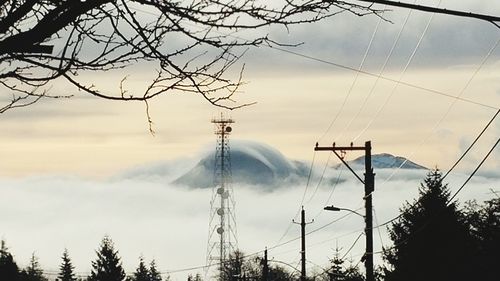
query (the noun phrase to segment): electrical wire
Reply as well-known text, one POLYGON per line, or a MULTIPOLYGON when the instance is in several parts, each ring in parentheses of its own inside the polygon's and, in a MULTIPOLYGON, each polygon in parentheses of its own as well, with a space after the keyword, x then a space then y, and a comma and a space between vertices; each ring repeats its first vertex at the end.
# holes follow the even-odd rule
POLYGON ((350 247, 342 257, 341 260, 343 260, 351 251, 357 243, 358 241, 364 234, 362 231, 357 237, 350 247))
POLYGON ((471 179, 473 177, 483 164, 488 158, 500 141, 500 138, 498 138, 496 142, 486 155, 484 157, 479 164, 469 176, 467 179, 459 189, 450 197, 449 201, 450 205, 451 203, 455 197, 459 194, 468 183, 471 179))
POLYGON ((310 197, 306 204, 307 205, 311 202, 317 193, 318 190, 324 178, 324 176, 328 167, 329 162, 333 153, 331 153, 333 152, 329 153, 328 158, 325 164, 324 168, 316 186, 316 187, 313 193, 310 197))
MULTIPOLYGON (((326 135, 333 126, 336 121, 343 111, 347 102, 347 101, 351 95, 359 77, 360 72, 356 72, 355 77, 351 84, 346 96, 345 97, 340 109, 339 110, 323 135, 319 138, 318 142, 320 142, 326 135)), ((380 16, 379 19, 376 25, 372 34, 368 45, 363 56, 362 60, 358 69, 360 71, 362 70, 364 65, 372 46, 375 37, 378 31, 382 19, 380 16)))
MULTIPOLYGON (((404 67, 400 75, 390 93, 386 98, 384 102, 378 109, 375 115, 362 131, 355 139, 359 138, 373 123, 380 115, 384 108, 386 107, 390 100, 396 92, 402 80, 414 58, 429 28, 435 14, 433 12, 428 20, 424 29, 420 36, 418 41, 404 67)), ((441 5, 441 0, 440 0, 437 6, 441 5)))
MULTIPOLYGON (((294 217, 295 220, 297 218, 301 211, 302 206, 303 206, 306 195, 311 179, 315 161, 316 153, 316 151, 314 151, 313 156, 311 163, 307 180, 304 192, 302 196, 301 202, 299 205, 298 211, 294 217)), ((280 244, 281 242, 286 236, 290 230, 293 225, 293 221, 290 221, 284 233, 280 238, 276 244, 280 244)))
MULTIPOLYGON (((433 89, 407 82, 403 81, 399 81, 395 79, 384 76, 380 76, 380 79, 406 86, 412 88, 424 91, 425 92, 442 96, 461 101, 467 103, 472 104, 489 109, 493 109, 495 110, 500 109, 500 107, 490 105, 480 102, 465 98, 461 98, 445 92, 433 89)), ((360 72, 362 74, 373 77, 378 77, 378 75, 367 71, 360 70, 334 62, 318 58, 313 56, 307 55, 275 46, 268 46, 270 48, 304 58, 333 66, 347 70, 356 72, 360 72)))
MULTIPOLYGON (((430 219, 423 223, 421 227, 414 231, 413 235, 398 243, 391 246, 391 247, 383 249, 380 251, 373 253, 376 254, 380 254, 385 251, 393 249, 400 245, 408 242, 428 225, 443 211, 448 207, 452 205, 455 197, 459 194, 485 162, 489 157, 496 147, 500 142, 500 137, 480 162, 462 185, 448 200, 446 206, 436 213, 430 219)), ((412 206, 411 207, 415 207, 415 204, 412 206)), ((397 217, 401 217, 401 213, 400 215, 397 217)))
MULTIPOLYGON (((344 170, 344 168, 342 164, 340 167, 340 170, 337 177, 335 182, 331 188, 330 194, 324 204, 325 206, 328 205, 336 189, 340 182, 342 174, 344 170)), ((322 207, 314 217, 315 220, 319 217, 324 210, 322 207)))

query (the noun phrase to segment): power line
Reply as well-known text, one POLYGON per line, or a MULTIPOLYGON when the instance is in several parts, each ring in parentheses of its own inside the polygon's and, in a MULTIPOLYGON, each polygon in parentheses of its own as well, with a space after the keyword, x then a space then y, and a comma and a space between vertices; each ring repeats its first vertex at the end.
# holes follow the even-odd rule
MULTIPOLYGON (((422 41, 426 34, 433 19, 434 15, 433 13, 429 18, 423 31, 418 40, 416 45, 413 50, 404 67, 396 83, 389 94, 384 101, 384 102, 378 109, 375 115, 362 131, 355 139, 356 139, 364 133, 380 115, 391 99, 396 92, 402 80, 414 58, 417 52, 420 47, 422 41)), ((406 19, 405 24, 409 17, 410 13, 406 19)), ((442 1, 439 0, 438 7, 442 1)))
MULTIPOLYGON (((454 99, 486 108, 495 110, 500 109, 500 107, 494 106, 479 102, 469 99, 459 97, 440 91, 428 88, 407 82, 403 81, 399 81, 395 79, 384 76, 380 76, 380 79, 396 83, 412 88, 421 90, 430 93, 443 96, 454 99)), ((290 54, 319 62, 330 65, 350 71, 359 72, 368 76, 375 77, 379 77, 379 75, 366 71, 360 70, 334 62, 303 54, 297 52, 274 46, 269 45, 269 49, 270 48, 283 52, 289 53, 290 54)))
POLYGON ((499 138, 490 150, 485 156, 474 170, 463 184, 453 195, 449 200, 450 204, 456 196, 457 196, 459 192, 461 192, 463 188, 467 185, 470 180, 480 168, 494 150, 500 141, 500 138, 499 138))
MULTIPOLYGON (((482 136, 484 133, 498 116, 500 112, 500 108, 481 131, 475 139, 452 166, 445 174, 442 178, 443 181, 456 167, 463 159, 477 142, 482 136)), ((383 226, 387 225, 398 219, 403 215, 399 213, 399 215, 383 223, 373 227, 375 228, 379 228, 383 226)), ((416 205, 414 204, 413 204, 412 208, 416 205)))
MULTIPOLYGON (((332 127, 336 121, 343 111, 344 108, 353 90, 355 85, 357 82, 360 72, 356 72, 355 78, 354 79, 351 84, 347 94, 343 102, 341 107, 328 127, 324 134, 320 137, 318 141, 321 141, 332 127)), ((362 70, 370 50, 371 50, 372 45, 375 37, 378 31, 382 18, 379 18, 379 19, 376 26, 375 27, 371 37, 368 45, 366 49, 358 70, 362 70)))

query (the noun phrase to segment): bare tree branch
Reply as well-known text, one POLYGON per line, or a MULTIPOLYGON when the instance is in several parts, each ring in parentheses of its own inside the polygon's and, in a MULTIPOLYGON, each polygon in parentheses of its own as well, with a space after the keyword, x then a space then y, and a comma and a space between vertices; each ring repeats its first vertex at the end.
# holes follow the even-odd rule
POLYGON ((55 82, 69 84, 77 91, 104 99, 124 101, 141 101, 146 103, 146 112, 150 129, 153 133, 148 100, 169 92, 181 92, 197 94, 213 105, 228 109, 233 109, 249 105, 235 102, 235 97, 243 83, 242 76, 243 66, 235 79, 230 78, 232 73, 231 69, 244 52, 241 48, 277 43, 264 36, 247 39, 235 37, 228 34, 245 30, 251 30, 271 25, 289 25, 313 22, 342 13, 347 12, 360 16, 371 14, 379 16, 383 11, 372 8, 371 4, 363 5, 333 0, 280 0, 276 1, 252 0, 193 0, 187 1, 149 0, 0 0, 0 88, 4 88, 1 93, 9 96, 8 102, 0 106, 0 114, 14 108, 28 106, 44 98, 56 98, 69 97, 73 95, 49 95, 49 89, 55 82), (119 71, 125 76, 127 71, 136 71, 138 65, 154 65, 156 72, 151 75, 149 82, 142 91, 125 87, 125 78, 117 82, 115 90, 111 89, 108 80, 104 84, 84 78, 119 71))

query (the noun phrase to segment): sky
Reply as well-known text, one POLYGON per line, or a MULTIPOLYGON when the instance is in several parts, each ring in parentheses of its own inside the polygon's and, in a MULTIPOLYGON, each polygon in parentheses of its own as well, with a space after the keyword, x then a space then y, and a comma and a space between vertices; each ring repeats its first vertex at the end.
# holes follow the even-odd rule
MULTIPOLYGON (((372 142, 374 154, 386 152, 406 157, 425 166, 449 169, 500 107, 500 47, 495 47, 500 37, 500 29, 486 22, 436 14, 429 23, 430 14, 413 11, 404 25, 409 10, 393 8, 384 15, 390 22, 371 16, 340 15, 318 23, 293 27, 288 30, 277 26, 259 31, 283 43, 304 43, 294 48, 282 48, 290 52, 264 46, 247 50, 239 66, 245 65, 244 79, 247 83, 236 96, 239 103, 258 102, 254 105, 224 113, 236 120, 231 138, 237 140, 252 140, 267 144, 281 151, 287 158, 316 163, 320 170, 330 155, 313 152, 316 141, 322 145, 372 142), (403 25, 401 36, 383 70, 384 63, 403 25), (345 68, 358 69, 366 54, 361 74, 345 68), (465 100, 457 100, 445 95, 458 96, 465 100)), ((64 246, 73 251, 79 269, 85 272, 102 235, 110 234, 125 257, 127 268, 133 268, 142 250, 146 258, 158 257, 161 268, 174 269, 203 264, 206 245, 205 229, 208 223, 208 192, 200 190, 183 190, 157 179, 121 179, 119 175, 139 167, 146 169, 162 163, 171 163, 173 176, 195 163, 203 153, 215 146, 214 128, 209 121, 222 112, 198 96, 181 93, 171 93, 151 101, 150 109, 155 135, 149 133, 144 104, 107 101, 77 94, 73 99, 44 100, 30 107, 9 111, 0 116, 0 190, 3 194, 0 236, 5 239, 23 265, 34 250, 41 258, 41 264, 55 269, 64 246), (185 257, 172 261, 165 253, 170 248, 180 252, 170 241, 180 239, 185 257)), ((261 194, 243 186, 237 205, 241 219, 239 226, 240 240, 248 252, 257 251, 278 241, 296 212, 305 186, 296 186, 279 193, 261 194), (264 212, 251 211, 256 201, 272 206, 276 200, 283 202, 268 221, 264 212)), ((380 179, 387 188, 381 194, 381 217, 390 218, 401 204, 416 195, 416 190, 401 192, 397 185, 418 186, 419 176, 390 181, 383 174, 380 179)), ((459 164, 453 178, 459 184, 477 165, 500 136, 500 122, 496 119, 467 157, 459 164)), ((467 189, 466 199, 491 197, 490 188, 498 190, 500 151, 498 146, 481 169, 474 189, 467 189)), ((459 1, 444 0, 417 2, 479 13, 500 15, 500 5, 494 1, 459 1)), ((130 75, 126 83, 133 90, 148 78, 147 66, 138 66, 139 71, 87 77, 115 89, 124 75, 130 75)), ((351 194, 346 186, 342 189, 347 205, 356 206, 360 194, 351 194)), ((314 212, 319 212, 319 204, 313 205, 314 198, 327 198, 330 190, 320 190, 309 203, 314 212)), ((54 84, 52 90, 64 93, 75 93, 64 85, 54 84)), ((318 251, 315 260, 322 264, 331 252, 318 251)), ((345 222, 346 233, 359 227, 353 219, 345 222)), ((316 241, 331 239, 331 233, 320 233, 316 241)), ((289 262, 298 257, 294 251, 294 257, 284 256, 289 262)), ((350 153, 345 157, 352 159, 360 155, 350 153)), ((348 247, 351 236, 341 245, 348 247)))

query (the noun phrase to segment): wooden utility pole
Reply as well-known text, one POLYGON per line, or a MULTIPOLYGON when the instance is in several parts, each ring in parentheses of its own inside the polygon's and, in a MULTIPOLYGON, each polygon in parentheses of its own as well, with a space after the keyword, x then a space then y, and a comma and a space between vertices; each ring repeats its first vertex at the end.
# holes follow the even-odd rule
POLYGON ((364 185, 365 193, 364 197, 365 203, 365 225, 366 247, 365 254, 363 258, 366 269, 366 281, 374 281, 373 247, 373 229, 372 206, 372 196, 374 189, 374 175, 371 160, 371 142, 367 141, 364 146, 354 146, 352 145, 344 147, 338 147, 334 144, 330 147, 320 147, 318 143, 316 143, 315 151, 332 151, 347 167, 364 185), (344 152, 353 150, 364 151, 365 153, 365 169, 364 180, 362 180, 337 152, 338 151, 344 152))
POLYGON ((302 281, 306 281, 306 254, 305 229, 306 225, 312 223, 314 220, 308 223, 305 222, 305 211, 302 205, 301 216, 301 223, 296 223, 294 220, 293 223, 300 224, 301 228, 301 276, 300 280, 302 281))
POLYGON ((262 276, 262 281, 268 281, 269 277, 269 273, 268 258, 268 252, 267 247, 264 252, 264 259, 260 261, 263 267, 262 276))

